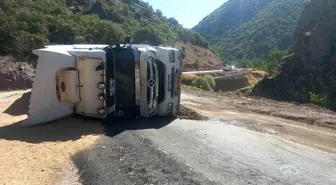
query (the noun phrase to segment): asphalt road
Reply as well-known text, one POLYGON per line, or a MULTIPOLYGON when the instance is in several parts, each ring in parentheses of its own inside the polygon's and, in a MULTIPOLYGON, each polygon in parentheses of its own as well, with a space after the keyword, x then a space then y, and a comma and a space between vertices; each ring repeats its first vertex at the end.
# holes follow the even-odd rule
POLYGON ((112 184, 120 185, 167 184, 230 184, 300 184, 304 185, 319 184, 336 185, 336 155, 324 152, 298 144, 283 140, 275 136, 246 129, 238 126, 234 123, 217 121, 206 121, 172 120, 160 118, 155 118, 148 120, 140 120, 105 126, 106 135, 92 148, 82 152, 72 158, 79 171, 83 184, 101 185, 112 184))

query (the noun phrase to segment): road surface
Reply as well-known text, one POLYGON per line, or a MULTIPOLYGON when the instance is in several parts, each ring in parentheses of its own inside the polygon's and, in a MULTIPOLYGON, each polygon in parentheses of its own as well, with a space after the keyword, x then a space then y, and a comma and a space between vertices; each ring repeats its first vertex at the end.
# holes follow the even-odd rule
POLYGON ((120 185, 151 184, 257 184, 302 184, 306 185, 319 184, 331 185, 336 184, 336 155, 287 141, 274 136, 239 127, 229 122, 214 121, 162 120, 156 118, 148 121, 142 120, 121 125, 111 125, 106 127, 106 135, 101 138, 94 148, 80 153, 73 158, 81 176, 83 184, 116 184, 120 185))
MULTIPOLYGON (((281 124, 281 120, 274 118, 277 123, 268 128, 265 122, 272 122, 271 118, 257 117, 263 127, 268 132, 258 132, 242 125, 246 125, 246 121, 236 121, 241 117, 254 118, 251 114, 241 113, 240 117, 233 110, 225 112, 226 118, 232 118, 232 121, 197 121, 162 118, 132 120, 103 126, 97 120, 88 120, 74 116, 50 124, 27 128, 21 128, 9 125, 19 120, 24 113, 17 110, 24 105, 23 100, 28 98, 24 95, 10 106, 8 100, 14 101, 15 97, 11 93, 0 96, 0 108, 3 112, 0 116, 0 123, 5 126, 0 127, 0 143, 4 156, 0 157, 1 164, 9 164, 0 167, 7 178, 0 176, 0 184, 27 184, 27 180, 39 177, 42 182, 47 182, 42 178, 53 177, 55 185, 81 184, 88 185, 99 185, 114 184, 118 185, 183 184, 209 185, 214 184, 258 184, 332 185, 336 185, 336 157, 333 142, 335 138, 334 132, 308 128, 299 125, 294 128, 308 131, 304 135, 288 126, 276 126, 281 124), (330 153, 282 139, 294 137, 303 138, 309 142, 312 138, 317 141, 320 135, 324 135, 322 142, 317 144, 330 148, 330 153), (21 166, 17 169, 13 168, 7 169, 8 165, 21 166), (35 174, 24 178, 20 178, 27 174, 35 174), (289 134, 294 131, 299 135, 289 134), (80 149, 72 154, 75 148, 80 149), (91 144, 89 140, 97 141, 91 144), (5 174, 8 170, 12 174, 5 174), (71 154, 71 159, 66 157, 71 154)), ((191 101, 196 99, 201 101, 201 98, 183 96, 183 102, 198 107, 197 102, 191 101)), ((213 117, 223 114, 216 109, 213 117)), ((205 103, 202 109, 209 109, 205 103)), ((215 104, 207 99, 206 103, 215 104)))
MULTIPOLYGON (((230 121, 232 124, 265 133, 271 134, 298 143, 318 149, 336 154, 336 130, 300 122, 258 113, 246 111, 246 110, 238 108, 234 105, 239 102, 232 103, 229 97, 215 98, 210 95, 204 95, 200 97, 183 91, 181 101, 183 105, 193 109, 200 113, 209 117, 230 121)), ((283 111, 280 103, 273 106, 279 106, 277 111, 283 111)), ((235 99, 239 101, 239 98, 235 99)), ((261 103, 259 106, 263 106, 261 103)))

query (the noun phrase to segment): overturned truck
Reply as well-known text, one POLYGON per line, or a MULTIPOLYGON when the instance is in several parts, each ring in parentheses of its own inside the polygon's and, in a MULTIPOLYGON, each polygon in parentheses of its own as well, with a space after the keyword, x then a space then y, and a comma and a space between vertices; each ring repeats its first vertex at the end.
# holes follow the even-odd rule
POLYGON ((180 106, 181 86, 181 56, 179 50, 175 48, 144 45, 134 45, 128 44, 122 45, 80 45, 51 45, 41 49, 33 50, 33 53, 37 55, 38 59, 31 95, 28 114, 28 119, 23 122, 24 125, 34 125, 48 122, 59 119, 72 114, 77 114, 85 116, 105 119, 112 119, 117 117, 128 118, 176 115, 179 111, 180 106))

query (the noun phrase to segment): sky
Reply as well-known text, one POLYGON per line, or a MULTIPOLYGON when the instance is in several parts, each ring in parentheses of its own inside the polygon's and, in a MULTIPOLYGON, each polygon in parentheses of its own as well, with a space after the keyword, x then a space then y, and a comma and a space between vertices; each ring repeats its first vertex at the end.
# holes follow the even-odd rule
POLYGON ((144 0, 142 1, 148 2, 152 6, 154 10, 159 9, 161 10, 166 17, 174 17, 181 24, 185 27, 187 28, 191 28, 196 25, 206 16, 222 5, 227 0, 144 0))

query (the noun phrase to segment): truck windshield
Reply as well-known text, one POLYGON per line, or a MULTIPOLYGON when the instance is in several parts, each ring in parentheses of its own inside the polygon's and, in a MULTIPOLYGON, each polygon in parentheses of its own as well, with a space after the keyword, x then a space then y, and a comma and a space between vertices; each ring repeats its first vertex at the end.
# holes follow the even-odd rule
POLYGON ((111 51, 107 51, 107 79, 111 87, 108 87, 108 93, 109 95, 107 99, 107 107, 115 106, 114 112, 111 116, 133 117, 137 115, 135 92, 135 79, 136 81, 134 54, 133 49, 125 48, 115 48, 111 51), (114 82, 109 82, 111 80, 114 82))
POLYGON ((116 79, 116 104, 117 106, 116 113, 127 114, 132 114, 132 113, 135 108, 135 65, 133 55, 133 50, 119 50, 119 51, 115 53, 115 57, 116 63, 115 67, 116 79))

